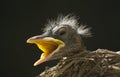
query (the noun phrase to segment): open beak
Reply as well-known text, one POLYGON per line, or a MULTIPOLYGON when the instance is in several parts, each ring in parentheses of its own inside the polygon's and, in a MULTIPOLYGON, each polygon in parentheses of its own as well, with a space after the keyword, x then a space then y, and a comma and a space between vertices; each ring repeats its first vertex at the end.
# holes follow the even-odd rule
POLYGON ((55 52, 59 51, 59 49, 65 46, 65 43, 63 41, 50 37, 43 37, 39 36, 35 36, 30 38, 27 40, 27 43, 37 44, 35 45, 39 46, 37 47, 43 51, 43 53, 41 55, 40 59, 35 62, 34 65, 35 66, 36 66, 46 61, 48 61, 48 60, 53 52, 55 52))

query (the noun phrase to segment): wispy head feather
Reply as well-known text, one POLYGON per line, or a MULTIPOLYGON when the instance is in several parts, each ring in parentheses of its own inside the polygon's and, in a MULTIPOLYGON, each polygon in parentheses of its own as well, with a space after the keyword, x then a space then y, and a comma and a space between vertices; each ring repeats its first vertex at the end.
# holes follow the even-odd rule
POLYGON ((82 36, 87 37, 91 36, 91 34, 90 29, 92 28, 87 28, 87 27, 82 25, 80 26, 78 22, 78 18, 76 16, 69 14, 70 15, 62 16, 64 15, 59 15, 56 20, 51 20, 53 21, 49 20, 48 23, 49 24, 47 24, 45 29, 44 30, 44 31, 51 30, 56 26, 65 25, 63 24, 68 25, 70 26, 77 31, 77 33, 81 35, 82 36))
POLYGON ((90 31, 92 29, 88 27, 88 29, 86 25, 83 26, 82 24, 79 28, 78 26, 77 33, 80 34, 82 36, 87 37, 91 37, 92 35, 90 31))
POLYGON ((78 22, 78 18, 75 16, 71 14, 64 16, 62 15, 58 16, 57 21, 58 24, 61 25, 65 24, 70 26, 75 29, 78 28, 79 24, 78 22))

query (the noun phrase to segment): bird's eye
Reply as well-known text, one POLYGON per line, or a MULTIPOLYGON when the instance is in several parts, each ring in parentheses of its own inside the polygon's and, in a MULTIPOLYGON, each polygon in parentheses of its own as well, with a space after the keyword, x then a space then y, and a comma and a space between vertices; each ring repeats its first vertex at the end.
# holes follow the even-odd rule
POLYGON ((59 35, 63 35, 67 32, 63 31, 59 33, 61 34, 59 35))
POLYGON ((59 31, 59 35, 63 35, 66 34, 66 29, 65 28, 61 28, 59 31))

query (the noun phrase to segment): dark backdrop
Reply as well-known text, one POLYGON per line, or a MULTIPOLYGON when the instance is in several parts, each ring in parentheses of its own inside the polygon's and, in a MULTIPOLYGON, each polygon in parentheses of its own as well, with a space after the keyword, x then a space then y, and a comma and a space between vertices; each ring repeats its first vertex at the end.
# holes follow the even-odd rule
POLYGON ((89 50, 95 50, 98 48, 103 48, 116 51, 120 50, 120 8, 119 3, 114 0, 42 0, 15 0, 11 0, 5 1, 7 0, 2 0, 1 3, 1 13, 0 11, 1 17, 0 16, 1 20, 0 26, 1 36, 0 44, 1 42, 1 48, 0 52, 1 56, 1 60, 0 64, 2 64, 0 69, 1 73, 1 77, 34 77, 38 74, 43 71, 46 65, 51 66, 55 65, 57 61, 46 62, 36 67, 33 67, 33 63, 38 59, 41 53, 39 49, 34 45, 26 44, 26 40, 30 37, 35 35, 42 34, 42 29, 43 29, 47 19, 50 18, 56 18, 58 14, 62 13, 63 14, 73 13, 80 17, 80 21, 78 21, 82 24, 86 24, 91 27, 92 27, 93 37, 91 38, 85 39, 85 43, 89 50))

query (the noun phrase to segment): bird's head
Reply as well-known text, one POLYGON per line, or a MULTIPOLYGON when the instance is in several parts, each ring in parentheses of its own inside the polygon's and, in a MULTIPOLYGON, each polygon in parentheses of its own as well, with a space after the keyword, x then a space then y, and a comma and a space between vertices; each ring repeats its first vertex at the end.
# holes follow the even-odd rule
POLYGON ((89 28, 85 28, 85 26, 80 26, 79 28, 79 24, 75 16, 68 15, 66 16, 59 16, 56 21, 50 21, 47 25, 45 29, 43 34, 41 35, 34 36, 28 39, 27 42, 28 43, 36 44, 41 51, 42 49, 43 53, 41 55, 40 59, 36 62, 35 62, 34 66, 38 65, 46 61, 57 59, 64 57, 66 57, 75 53, 83 51, 85 48, 82 41, 81 36, 88 36, 90 35, 89 28))

